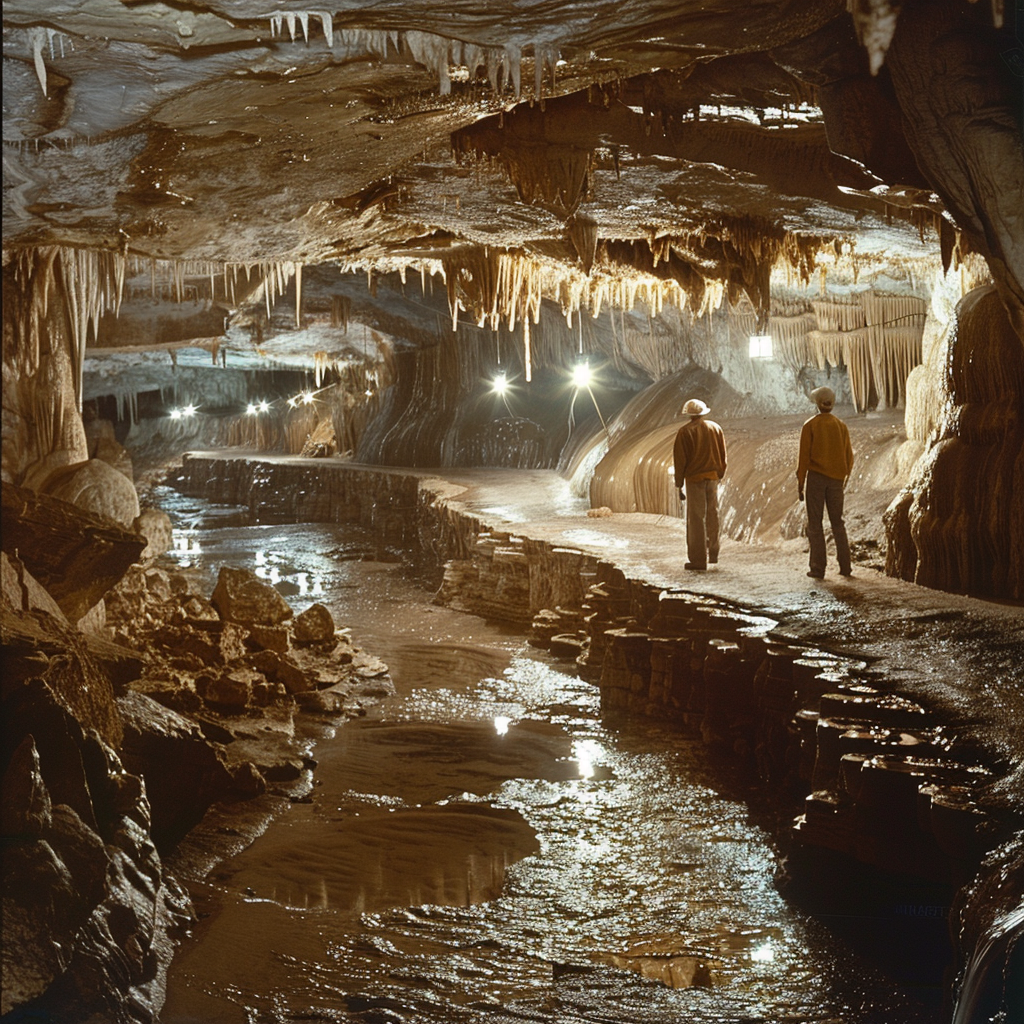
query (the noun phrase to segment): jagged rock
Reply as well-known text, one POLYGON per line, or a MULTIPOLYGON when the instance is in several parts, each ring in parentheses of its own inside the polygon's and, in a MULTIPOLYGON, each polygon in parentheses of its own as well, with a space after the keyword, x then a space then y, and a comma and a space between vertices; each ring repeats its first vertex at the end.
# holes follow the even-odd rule
POLYGON ((106 615, 105 602, 101 599, 74 623, 81 632, 89 634, 100 634, 104 631, 106 624, 106 615))
POLYGON ((296 700, 302 710, 307 713, 314 714, 336 715, 344 713, 348 710, 348 694, 334 689, 317 690, 296 694, 296 700))
POLYGON ((51 615, 61 621, 65 621, 66 617, 50 594, 31 574, 19 558, 4 551, 0 555, 0 581, 2 581, 2 600, 16 611, 26 611, 39 610, 51 615))
POLYGON ((4 837, 25 836, 38 837, 50 826, 52 817, 50 796, 41 774, 38 754, 33 737, 27 734, 17 748, 3 776, 2 785, 2 833, 4 837))
POLYGON ((143 778, 151 809, 153 840, 161 851, 170 848, 201 820, 208 807, 216 801, 238 798, 235 781, 220 755, 208 742, 197 724, 143 694, 131 692, 118 699, 125 730, 122 759, 127 770, 143 778))
POLYGON ((380 659, 363 651, 355 651, 352 661, 352 668, 359 677, 366 679, 378 678, 387 674, 389 670, 387 665, 380 659))
POLYGON ((301 777, 304 767, 303 761, 295 758, 275 762, 263 767, 262 773, 267 781, 292 781, 301 777))
POLYGON ((288 651, 290 644, 290 635, 287 627, 279 626, 268 626, 253 624, 249 628, 250 639, 259 647, 265 650, 283 654, 288 651))
POLYGON ((300 643, 318 643, 333 640, 336 626, 330 611, 323 605, 319 603, 314 603, 296 617, 292 627, 294 639, 300 643))
POLYGON ((144 561, 152 559, 169 551, 173 544, 173 532, 171 519, 166 513, 154 508, 144 508, 132 524, 136 532, 146 539, 147 544, 140 557, 144 561))
POLYGON ((275 589, 248 570, 225 566, 220 569, 217 584, 210 600, 224 620, 248 625, 277 625, 293 617, 292 609, 275 589))
POLYGON ((0 616, 0 633, 5 651, 3 687, 4 735, 12 752, 24 734, 35 735, 46 778, 46 743, 61 744, 65 736, 74 741, 84 730, 94 732, 109 746, 116 748, 121 740, 121 726, 110 681, 90 652, 90 639, 40 613, 16 615, 5 608, 0 616))
POLYGON ((42 995, 63 970, 66 963, 65 945, 73 941, 75 932, 85 920, 71 874, 48 842, 40 840, 7 843, 2 864, 4 940, 2 947, 2 991, 0 995, 0 1011, 5 1015, 21 1005, 42 995), (79 912, 71 913, 72 906, 79 912))
POLYGON ((159 601, 168 602, 174 597, 169 574, 163 570, 155 567, 149 567, 143 570, 142 577, 148 594, 159 601))
POLYGON ((292 657, 267 650, 263 650, 249 656, 248 660, 254 669, 284 686, 286 693, 294 694, 312 689, 314 685, 312 675, 301 667, 292 657))
POLYGON ((249 761, 244 761, 229 768, 232 778, 233 792, 236 798, 241 800, 252 799, 266 792, 266 779, 256 765, 249 761))
POLYGON ((220 621, 220 617, 217 611, 211 603, 200 597, 191 596, 181 605, 187 622, 200 626, 220 621))
POLYGON ((341 636, 337 645, 332 651, 330 655, 330 661, 338 665, 350 665, 356 655, 356 649, 347 637, 341 636))
POLYGON ((326 689, 332 687, 345 685, 351 680, 351 672, 345 669, 322 668, 317 671, 316 689, 326 689))
POLYGON ((49 592, 70 621, 76 621, 88 612, 124 575, 141 553, 146 541, 111 520, 48 495, 38 494, 4 481, 2 485, 3 520, 2 547, 9 555, 18 555, 34 578, 49 592))
POLYGON ((55 471, 47 479, 41 488, 41 492, 69 503, 79 508, 105 518, 109 518, 129 530, 140 512, 137 492, 132 481, 114 467, 99 459, 91 459, 55 471))
POLYGON ((248 631, 233 622, 218 622, 215 629, 199 629, 192 626, 164 626, 152 632, 151 643, 172 657, 194 658, 201 667, 212 668, 225 665, 247 655, 245 640, 248 631))
POLYGON ((204 701, 208 704, 224 708, 243 708, 251 701, 254 684, 265 681, 265 677, 260 673, 250 669, 239 668, 225 672, 215 676, 205 678, 201 687, 197 679, 197 690, 204 701))

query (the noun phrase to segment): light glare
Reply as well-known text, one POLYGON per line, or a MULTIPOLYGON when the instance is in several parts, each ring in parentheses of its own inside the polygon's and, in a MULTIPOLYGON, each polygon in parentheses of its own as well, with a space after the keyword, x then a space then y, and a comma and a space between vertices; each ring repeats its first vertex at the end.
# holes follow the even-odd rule
POLYGON ((590 386, 592 373, 588 362, 582 362, 575 365, 573 372, 573 382, 577 388, 587 388, 590 386))
POLYGON ((749 340, 749 354, 751 358, 766 359, 771 359, 773 356, 773 347, 771 335, 763 334, 765 335, 752 335, 749 340))

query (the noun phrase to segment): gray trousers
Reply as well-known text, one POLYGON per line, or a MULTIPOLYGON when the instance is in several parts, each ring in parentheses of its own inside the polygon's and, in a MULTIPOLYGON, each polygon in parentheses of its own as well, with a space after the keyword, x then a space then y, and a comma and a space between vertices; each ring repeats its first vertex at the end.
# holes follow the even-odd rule
POLYGON ((836 554, 840 572, 848 575, 851 570, 851 558, 848 537, 843 518, 844 502, 844 480, 834 479, 814 471, 808 471, 805 483, 805 494, 807 518, 807 534, 810 548, 809 561, 810 572, 824 576, 827 562, 826 542, 823 527, 823 511, 827 509, 836 548, 836 554))
POLYGON ((687 555, 689 563, 699 566, 706 566, 708 562, 718 563, 719 548, 718 479, 704 480, 688 477, 685 481, 686 509, 687 555))

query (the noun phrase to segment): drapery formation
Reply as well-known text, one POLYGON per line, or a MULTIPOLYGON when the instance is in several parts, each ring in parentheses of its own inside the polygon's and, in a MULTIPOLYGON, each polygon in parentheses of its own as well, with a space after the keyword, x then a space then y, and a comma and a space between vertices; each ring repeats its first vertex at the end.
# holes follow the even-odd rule
POLYGON ((1018 600, 1024 595, 1024 401, 1024 353, 994 286, 990 286, 971 291, 960 303, 951 331, 944 387, 945 412, 938 429, 916 467, 909 484, 884 515, 888 540, 887 573, 939 589, 1018 600))

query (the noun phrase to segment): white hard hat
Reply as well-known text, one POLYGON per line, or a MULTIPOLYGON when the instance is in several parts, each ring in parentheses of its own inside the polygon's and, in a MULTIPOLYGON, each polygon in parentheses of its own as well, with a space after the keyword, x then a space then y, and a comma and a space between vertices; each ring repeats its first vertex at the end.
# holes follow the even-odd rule
POLYGON ((706 415, 710 412, 710 408, 702 401, 698 399, 690 399, 684 405, 682 411, 684 415, 695 416, 701 416, 706 415))

